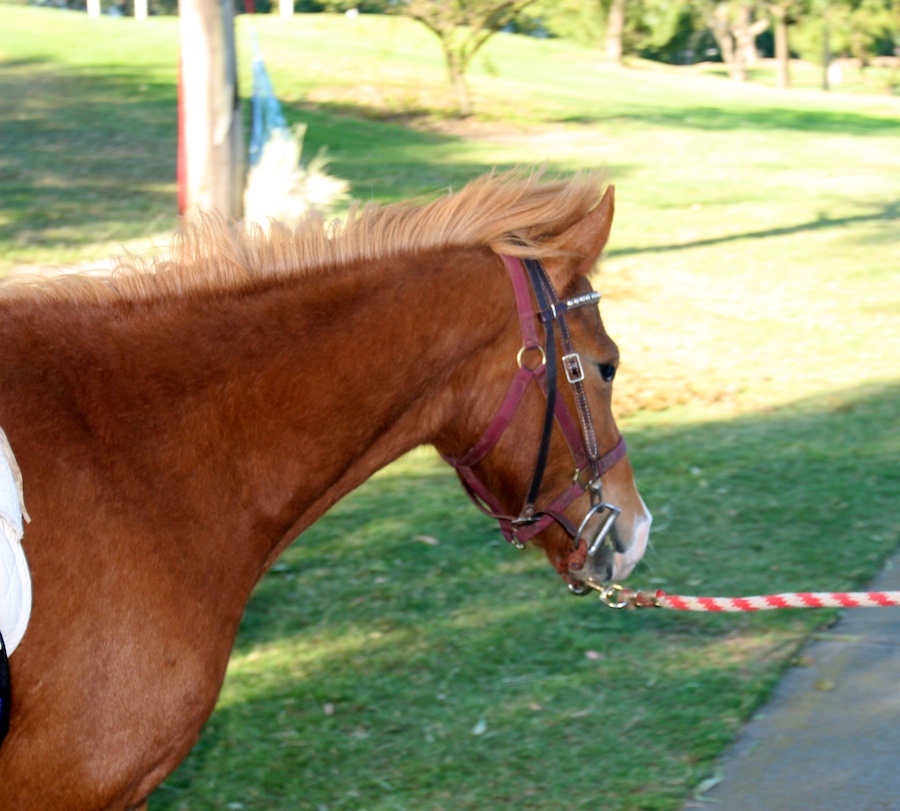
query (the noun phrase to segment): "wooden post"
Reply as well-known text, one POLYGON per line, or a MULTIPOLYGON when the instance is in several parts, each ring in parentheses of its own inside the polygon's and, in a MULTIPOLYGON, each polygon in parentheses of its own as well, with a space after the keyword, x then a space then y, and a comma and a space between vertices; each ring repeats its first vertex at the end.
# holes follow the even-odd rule
POLYGON ((179 0, 181 39, 179 93, 179 200, 182 213, 189 214, 199 211, 216 212, 231 220, 240 219, 244 179, 243 136, 237 82, 237 71, 234 35, 233 0, 179 0))

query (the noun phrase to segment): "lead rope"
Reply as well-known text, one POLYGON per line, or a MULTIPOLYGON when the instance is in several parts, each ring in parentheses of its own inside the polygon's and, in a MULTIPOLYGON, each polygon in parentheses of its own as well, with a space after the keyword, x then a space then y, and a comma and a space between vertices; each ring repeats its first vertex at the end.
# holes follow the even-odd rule
POLYGON ((838 592, 793 592, 745 597, 711 597, 670 595, 661 590, 653 591, 631 590, 614 583, 600 591, 600 600, 606 605, 614 609, 653 608, 699 612, 750 612, 766 610, 814 608, 864 608, 900 606, 900 591, 838 592))

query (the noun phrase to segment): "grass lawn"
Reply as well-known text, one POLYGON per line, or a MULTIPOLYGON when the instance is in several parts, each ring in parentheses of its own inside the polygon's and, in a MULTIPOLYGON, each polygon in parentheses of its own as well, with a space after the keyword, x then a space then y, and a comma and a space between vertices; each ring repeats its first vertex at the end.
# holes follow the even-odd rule
MULTIPOLYGON (((655 515, 654 546, 632 580, 676 593, 736 594, 857 587, 871 577, 898 544, 900 325, 900 100, 888 97, 776 91, 687 70, 611 69, 590 52, 559 42, 497 36, 470 74, 478 117, 462 124, 446 116, 444 74, 437 43, 427 32, 399 18, 318 16, 238 21, 242 66, 248 68, 252 27, 289 120, 306 123, 309 152, 327 145, 333 173, 350 181, 355 196, 386 202, 454 186, 491 168, 544 163, 557 172, 602 164, 618 187, 616 225, 601 275, 604 321, 624 351, 617 405, 644 498, 655 515)), ((304 535, 260 584, 247 611, 219 706, 192 755, 151 801, 153 811, 220 809, 357 809, 361 811, 614 808, 618 811, 667 811, 682 807, 794 656, 797 646, 833 612, 717 617, 605 611, 595 600, 573 600, 540 556, 508 549, 491 523, 470 507, 449 469, 423 448, 381 472, 304 535), (352 581, 332 576, 337 569, 358 573, 352 581)), ((176 21, 105 18, 11 6, 0 34, 0 273, 18 265, 100 258, 114 245, 150 239, 175 225, 176 21)))

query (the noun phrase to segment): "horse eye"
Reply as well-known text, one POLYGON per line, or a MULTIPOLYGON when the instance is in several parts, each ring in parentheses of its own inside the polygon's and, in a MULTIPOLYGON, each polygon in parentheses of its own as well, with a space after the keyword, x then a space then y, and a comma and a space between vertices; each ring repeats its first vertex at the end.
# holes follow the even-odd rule
POLYGON ((611 364, 599 364, 599 369, 602 379, 607 382, 611 382, 614 378, 616 374, 616 367, 611 364))

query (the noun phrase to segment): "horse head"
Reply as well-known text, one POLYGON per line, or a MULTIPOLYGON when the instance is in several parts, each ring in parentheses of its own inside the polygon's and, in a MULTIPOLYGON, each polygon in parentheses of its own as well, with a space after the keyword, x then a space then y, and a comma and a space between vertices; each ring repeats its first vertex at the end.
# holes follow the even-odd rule
POLYGON ((506 331, 501 345, 484 352, 483 371, 463 410, 469 435, 461 455, 437 445, 457 473, 474 503, 500 522, 502 534, 519 548, 530 542, 540 546, 574 593, 605 589, 612 581, 626 577, 645 553, 652 518, 636 488, 623 437, 619 433, 612 412, 612 385, 620 359, 617 346, 605 331, 597 305, 600 297, 587 279, 607 241, 613 217, 613 191, 611 186, 595 207, 552 239, 553 250, 540 258, 528 257, 529 247, 523 247, 523 257, 501 256, 511 280, 519 326, 506 331), (499 381, 517 369, 500 405, 477 386, 502 385, 499 381))

